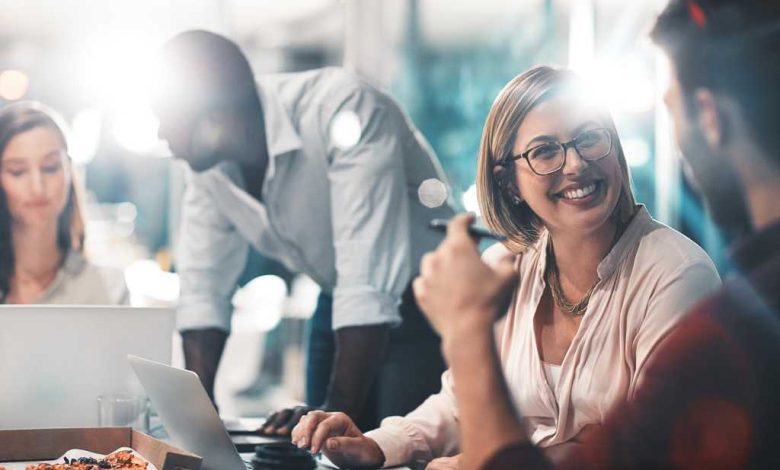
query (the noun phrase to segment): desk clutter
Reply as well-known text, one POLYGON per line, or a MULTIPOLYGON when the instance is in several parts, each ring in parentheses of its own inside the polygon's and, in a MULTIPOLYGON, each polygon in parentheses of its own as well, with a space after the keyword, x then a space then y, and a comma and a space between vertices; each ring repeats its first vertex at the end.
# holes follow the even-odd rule
POLYGON ((198 456, 171 446, 163 442, 129 428, 73 428, 67 429, 13 430, 0 431, 0 469, 9 470, 201 470, 203 460, 198 456))

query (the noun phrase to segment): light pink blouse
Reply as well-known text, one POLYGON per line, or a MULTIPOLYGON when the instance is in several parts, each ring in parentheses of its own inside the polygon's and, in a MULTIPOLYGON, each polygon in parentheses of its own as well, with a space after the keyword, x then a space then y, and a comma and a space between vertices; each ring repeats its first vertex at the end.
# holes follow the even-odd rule
MULTIPOLYGON (((514 301, 505 318, 499 344, 499 353, 509 388, 533 442, 545 448, 569 441, 587 425, 601 423, 612 406, 632 397, 641 380, 644 366, 655 345, 679 321, 690 306, 720 285, 720 279, 712 262, 702 249, 683 235, 651 218, 643 206, 613 248, 597 268, 599 279, 577 333, 562 362, 556 390, 552 390, 546 378, 536 345, 533 318, 545 287, 544 272, 548 234, 544 232, 537 244, 519 259, 520 280, 516 289, 514 301)), ((452 378, 448 370, 442 376, 442 389, 405 417, 391 417, 384 420, 380 428, 367 433, 384 451, 387 467, 402 464, 420 465, 434 458, 458 453, 459 434, 452 378)), ((517 257, 500 245, 489 248, 482 257, 492 264, 504 257, 517 257)))

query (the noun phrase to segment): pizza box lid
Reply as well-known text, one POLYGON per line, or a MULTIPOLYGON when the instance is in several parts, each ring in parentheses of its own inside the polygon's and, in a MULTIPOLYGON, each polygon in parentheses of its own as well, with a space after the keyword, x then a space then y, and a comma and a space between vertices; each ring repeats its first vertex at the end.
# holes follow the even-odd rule
POLYGON ((116 427, 117 428, 79 428, 57 429, 0 430, 0 462, 47 460, 57 459, 69 450, 76 448, 106 455, 120 447, 128 447, 133 449, 160 470, 201 470, 202 459, 197 455, 181 450, 133 429, 116 427))

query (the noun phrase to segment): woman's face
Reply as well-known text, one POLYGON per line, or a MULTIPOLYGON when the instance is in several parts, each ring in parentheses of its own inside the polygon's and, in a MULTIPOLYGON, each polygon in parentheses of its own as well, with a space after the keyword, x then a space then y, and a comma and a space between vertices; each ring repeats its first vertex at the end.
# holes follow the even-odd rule
POLYGON ((69 163, 63 142, 58 132, 47 127, 38 127, 14 136, 8 143, 0 158, 0 185, 5 194, 13 223, 28 227, 42 226, 56 223, 67 202, 71 180, 69 163))
MULTIPOLYGON (((618 137, 613 135, 611 149, 605 157, 595 161, 585 161, 574 148, 570 147, 566 150, 564 167, 544 177, 533 172, 527 159, 518 159, 515 163, 515 181, 520 195, 549 230, 572 231, 587 233, 596 231, 608 222, 619 200, 622 183, 622 176, 614 141, 618 137)), ((595 129, 605 128, 605 124, 592 109, 570 96, 563 94, 551 98, 538 105, 529 112, 518 129, 512 154, 519 155, 542 144, 551 142, 566 143, 580 136, 584 144, 591 133, 582 134, 595 129)))

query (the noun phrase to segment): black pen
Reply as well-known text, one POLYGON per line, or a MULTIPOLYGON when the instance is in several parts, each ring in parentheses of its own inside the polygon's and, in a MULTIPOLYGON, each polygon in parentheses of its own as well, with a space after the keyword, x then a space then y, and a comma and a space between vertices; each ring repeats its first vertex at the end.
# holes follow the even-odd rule
MULTIPOLYGON (((505 236, 497 234, 485 228, 473 225, 470 225, 468 229, 469 235, 478 239, 487 238, 501 242, 506 240, 505 236)), ((442 219, 432 219, 429 224, 429 228, 442 232, 446 232, 447 226, 450 220, 442 219)))

